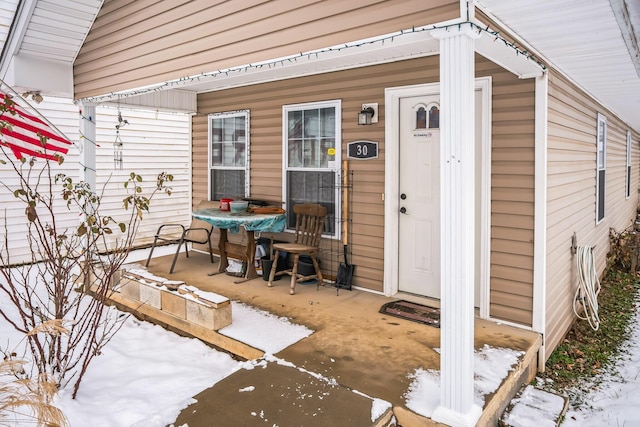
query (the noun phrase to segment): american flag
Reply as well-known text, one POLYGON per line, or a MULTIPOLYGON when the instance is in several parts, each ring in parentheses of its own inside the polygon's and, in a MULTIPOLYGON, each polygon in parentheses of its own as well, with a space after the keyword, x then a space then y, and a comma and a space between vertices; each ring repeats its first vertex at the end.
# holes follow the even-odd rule
POLYGON ((0 126, 0 145, 8 146, 19 160, 25 155, 44 158, 57 161, 56 154, 63 155, 67 153, 72 142, 56 134, 43 120, 29 113, 15 102, 6 102, 12 97, 0 91, 0 122, 5 122, 5 126, 0 126))

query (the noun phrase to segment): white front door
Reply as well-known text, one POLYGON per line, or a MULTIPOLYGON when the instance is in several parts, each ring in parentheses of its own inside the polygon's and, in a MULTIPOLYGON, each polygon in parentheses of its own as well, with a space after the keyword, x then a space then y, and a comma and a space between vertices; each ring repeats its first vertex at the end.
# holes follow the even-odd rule
POLYGON ((399 147, 400 151, 399 164, 400 175, 399 180, 399 269, 398 286, 399 291, 440 299, 440 160, 439 95, 415 96, 399 98, 399 147))
MULTIPOLYGON (((398 292, 436 299, 440 299, 440 254, 442 243, 440 239, 440 144, 439 117, 439 83, 385 89, 387 123, 385 131, 385 227, 385 295, 392 296, 398 292)), ((475 137, 476 141, 475 190, 476 195, 475 206, 475 306, 480 308, 481 317, 488 317, 490 269, 491 153, 491 82, 489 78, 477 78, 476 82, 475 137)))

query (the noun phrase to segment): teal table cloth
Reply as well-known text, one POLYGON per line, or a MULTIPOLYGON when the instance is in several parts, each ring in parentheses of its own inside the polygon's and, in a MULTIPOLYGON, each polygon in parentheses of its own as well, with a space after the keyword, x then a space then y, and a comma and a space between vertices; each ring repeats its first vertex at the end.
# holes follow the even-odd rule
POLYGON ((282 232, 286 224, 286 218, 285 214, 255 214, 250 212, 234 213, 227 211, 222 211, 218 208, 207 208, 193 211, 192 216, 197 219, 207 222, 217 228, 226 229, 233 233, 237 233, 242 225, 247 231, 268 232, 282 232))

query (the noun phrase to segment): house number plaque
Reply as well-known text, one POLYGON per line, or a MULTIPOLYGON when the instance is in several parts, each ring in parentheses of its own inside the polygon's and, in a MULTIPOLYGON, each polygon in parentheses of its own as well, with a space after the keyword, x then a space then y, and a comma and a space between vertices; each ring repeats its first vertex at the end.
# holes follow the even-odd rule
POLYGON ((347 157, 351 159, 373 159, 378 158, 378 142, 373 141, 361 140, 357 140, 359 141, 354 141, 347 144, 347 157))

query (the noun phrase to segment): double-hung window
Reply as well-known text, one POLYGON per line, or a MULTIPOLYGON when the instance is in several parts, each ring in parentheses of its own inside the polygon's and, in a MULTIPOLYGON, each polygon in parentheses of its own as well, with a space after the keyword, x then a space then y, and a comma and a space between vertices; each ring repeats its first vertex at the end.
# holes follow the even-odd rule
POLYGON ((599 113, 598 112, 597 119, 597 166, 596 189, 596 223, 600 222, 604 219, 605 215, 606 177, 606 148, 607 126, 607 121, 605 116, 599 113))
POLYGON ((319 102, 283 106, 283 200, 285 200, 287 215, 287 229, 295 229, 295 216, 293 210, 294 204, 309 203, 317 203, 326 207, 328 212, 324 232, 326 236, 338 237, 339 229, 336 224, 340 210, 340 196, 339 179, 341 136, 340 128, 341 118, 341 100, 319 102))
POLYGON ((626 142, 626 176, 625 191, 625 195, 628 200, 631 194, 631 135, 630 131, 627 131, 626 142))
POLYGON ((209 192, 210 200, 219 200, 223 198, 240 198, 249 196, 249 110, 211 114, 208 118, 209 122, 209 192))

